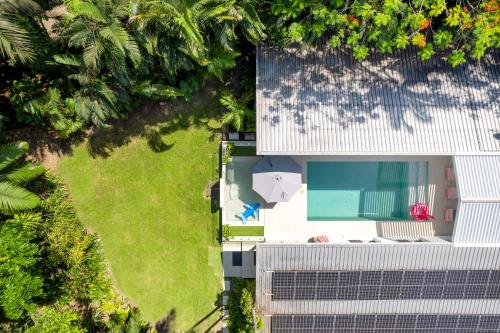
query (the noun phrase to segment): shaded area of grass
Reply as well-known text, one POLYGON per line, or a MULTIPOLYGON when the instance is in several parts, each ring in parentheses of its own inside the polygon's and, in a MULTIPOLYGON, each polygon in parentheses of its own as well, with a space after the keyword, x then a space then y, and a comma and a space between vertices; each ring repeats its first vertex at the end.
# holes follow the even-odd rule
POLYGON ((264 234, 264 227, 262 226, 231 226, 230 228, 232 237, 233 236, 263 236, 264 234))
POLYGON ((256 147, 254 146, 236 146, 235 144, 234 149, 233 156, 255 156, 256 154, 256 147))
POLYGON ((174 105, 167 103, 147 107, 135 112, 132 118, 112 128, 98 130, 90 139, 73 147, 73 154, 60 160, 59 171, 67 184, 82 222, 101 237, 105 257, 109 264, 118 289, 141 309, 144 318, 160 327, 170 327, 174 330, 203 332, 218 325, 221 313, 218 309, 218 301, 221 288, 221 276, 220 247, 216 238, 218 223, 217 211, 212 210, 210 199, 203 197, 206 186, 217 177, 218 146, 219 142, 206 125, 212 118, 217 102, 214 94, 207 90, 193 98, 194 103, 181 103, 174 105), (156 127, 145 129, 146 125, 156 127))

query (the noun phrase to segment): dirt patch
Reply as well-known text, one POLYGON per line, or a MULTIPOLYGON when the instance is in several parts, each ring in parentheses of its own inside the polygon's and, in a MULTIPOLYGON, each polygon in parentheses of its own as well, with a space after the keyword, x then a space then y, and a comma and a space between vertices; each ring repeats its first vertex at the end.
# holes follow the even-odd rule
POLYGON ((25 141, 29 143, 28 159, 32 160, 43 165, 47 169, 54 172, 57 171, 59 160, 64 155, 71 154, 72 149, 71 147, 72 143, 82 139, 82 135, 76 136, 70 139, 62 139, 53 131, 47 128, 35 126, 29 126, 14 130, 9 132, 9 138, 14 141, 25 141))

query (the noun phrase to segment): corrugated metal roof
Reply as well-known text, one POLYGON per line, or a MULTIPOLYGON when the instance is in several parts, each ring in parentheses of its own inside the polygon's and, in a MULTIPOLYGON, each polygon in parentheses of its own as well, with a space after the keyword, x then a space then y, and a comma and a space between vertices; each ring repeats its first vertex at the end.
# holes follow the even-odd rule
POLYGON ((466 156, 455 156, 453 160, 459 196, 459 202, 453 235, 453 241, 458 244, 475 244, 485 246, 500 245, 500 155, 480 156, 482 155, 470 155, 466 156))
POLYGON ((427 62, 420 61, 414 51, 400 51, 391 56, 374 54, 362 63, 355 62, 351 55, 341 51, 333 51, 327 47, 303 50, 295 48, 280 49, 261 45, 257 50, 257 150, 259 154, 287 154, 291 155, 308 154, 451 154, 462 152, 491 152, 500 151, 500 52, 490 54, 480 63, 469 63, 452 70, 444 58, 435 57, 427 62))
POLYGON ((463 244, 481 246, 500 246, 500 203, 463 202, 460 202, 454 223, 453 242, 458 245, 463 244))
POLYGON ((462 300, 447 299, 367 301, 272 301, 270 293, 272 289, 272 271, 337 270, 477 270, 499 269, 500 265, 500 248, 455 247, 451 244, 435 244, 415 243, 413 244, 374 244, 352 245, 328 244, 257 244, 257 303, 263 314, 305 314, 392 313, 443 313, 500 314, 500 299, 480 300, 476 299, 462 300))
POLYGON ((495 201, 500 202, 500 155, 463 155, 454 157, 454 169, 458 185, 460 197, 462 201, 495 201))

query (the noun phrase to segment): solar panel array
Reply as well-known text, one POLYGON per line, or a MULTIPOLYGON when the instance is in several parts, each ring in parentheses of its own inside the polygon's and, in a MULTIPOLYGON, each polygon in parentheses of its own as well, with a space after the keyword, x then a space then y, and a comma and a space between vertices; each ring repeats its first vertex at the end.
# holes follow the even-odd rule
POLYGON ((379 333, 384 332, 425 332, 446 333, 450 332, 465 333, 500 333, 500 315, 422 315, 410 314, 408 315, 276 315, 271 317, 271 324, 272 332, 288 332, 295 333, 302 332, 306 333, 317 332, 366 332, 364 333, 373 332, 379 333))
POLYGON ((272 300, 371 300, 424 299, 500 299, 500 270, 450 270, 448 271, 314 271, 299 271, 273 272, 272 281, 272 300))

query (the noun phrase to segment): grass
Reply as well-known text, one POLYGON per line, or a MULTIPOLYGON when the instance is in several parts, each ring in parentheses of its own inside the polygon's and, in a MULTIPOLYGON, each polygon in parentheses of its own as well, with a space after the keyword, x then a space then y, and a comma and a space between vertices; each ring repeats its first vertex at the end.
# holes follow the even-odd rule
POLYGON ((233 236, 263 236, 264 234, 264 227, 262 226, 231 226, 230 228, 232 237, 233 236))
POLYGON ((255 156, 256 154, 256 147, 254 146, 236 146, 235 144, 234 149, 233 156, 255 156))
POLYGON ((210 200, 203 197, 207 184, 216 177, 218 143, 205 125, 210 119, 206 114, 215 109, 216 98, 211 93, 206 92, 192 98, 200 104, 182 103, 176 106, 162 105, 156 110, 139 111, 133 118, 101 133, 96 134, 93 138, 74 147, 72 155, 60 161, 59 170, 68 185, 73 200, 83 223, 98 234, 102 242, 105 257, 110 266, 117 288, 135 304, 139 307, 145 319, 153 323, 165 317, 173 310, 175 314, 172 330, 204 332, 213 328, 221 315, 214 305, 221 290, 221 276, 220 247, 216 239, 218 216, 213 211, 210 200), (152 145, 150 135, 140 136, 145 123, 156 127, 152 145), (161 122, 172 112, 180 113, 173 121, 161 122))

